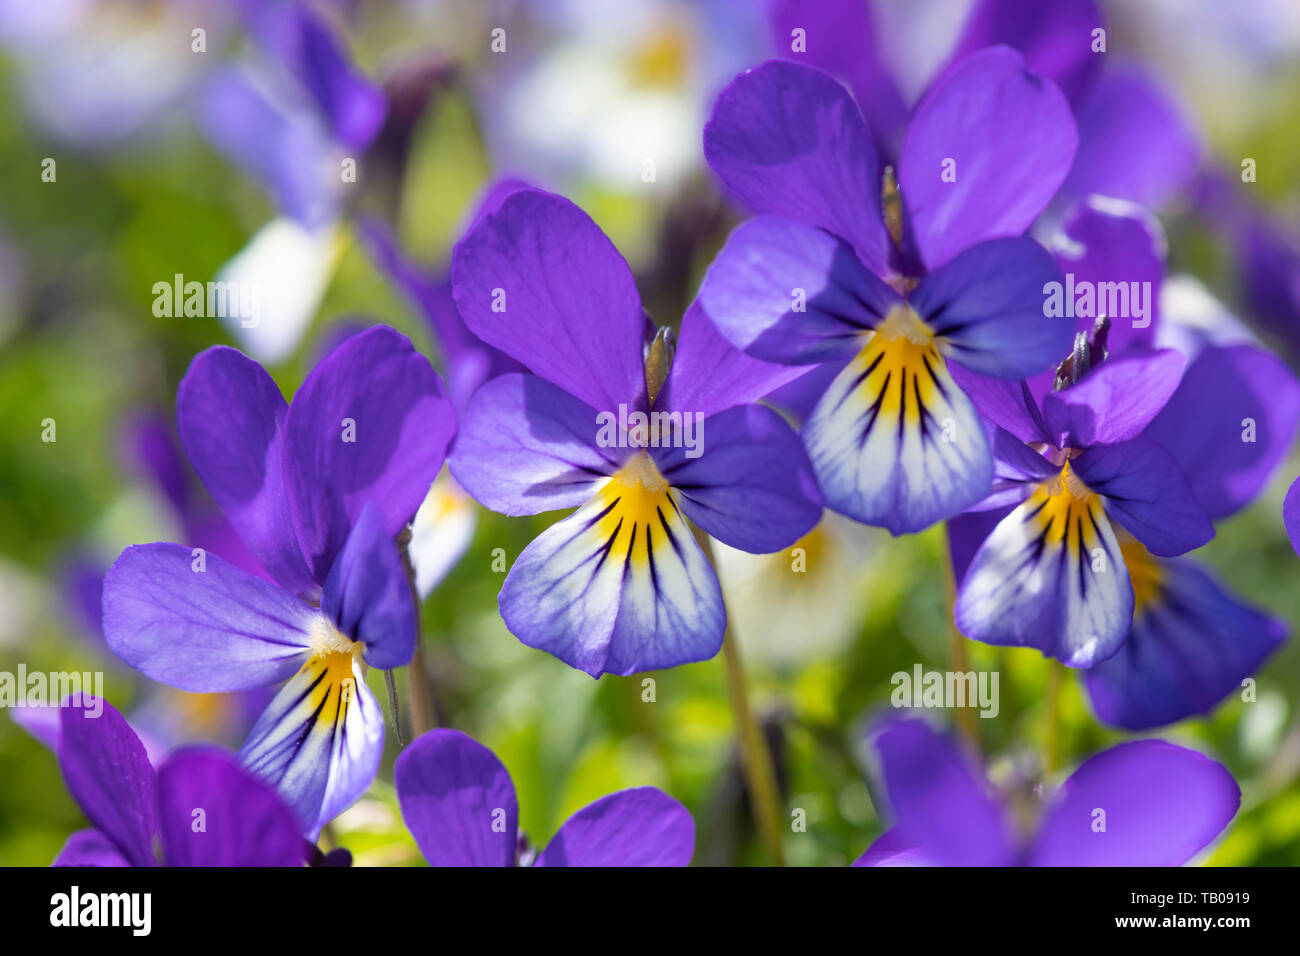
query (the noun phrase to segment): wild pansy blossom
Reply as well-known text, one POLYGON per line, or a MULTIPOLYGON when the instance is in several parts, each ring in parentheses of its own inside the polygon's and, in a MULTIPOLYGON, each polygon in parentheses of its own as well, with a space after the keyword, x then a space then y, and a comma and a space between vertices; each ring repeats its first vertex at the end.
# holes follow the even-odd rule
POLYGON ((1037 402, 1023 383, 967 380, 967 392, 984 391, 976 404, 995 424, 992 439, 999 466, 998 485, 983 505, 989 508, 1022 502, 996 525, 974 556, 958 591, 954 614, 957 627, 966 637, 992 644, 1034 647, 1072 667, 1089 667, 1115 654, 1129 631, 1136 599, 1113 520, 1155 555, 1170 557, 1200 546, 1213 537, 1213 528, 1172 454, 1141 434, 1177 389, 1186 359, 1176 351, 1130 352, 1106 360, 1102 342, 1082 336, 1063 367, 1068 385, 1037 402))
POLYGON ((752 403, 798 371, 751 360, 726 344, 698 308, 687 311, 675 357, 670 360, 661 335, 647 365, 648 324, 630 269, 615 248, 585 213, 561 197, 530 189, 515 192, 470 230, 453 253, 452 283, 456 304, 470 332, 527 366, 534 374, 506 374, 484 384, 469 403, 449 466, 457 481, 484 506, 512 516, 579 507, 532 542, 513 563, 498 600, 505 625, 525 644, 543 649, 591 675, 626 674, 711 658, 721 646, 726 617, 717 578, 687 522, 743 551, 766 552, 791 544, 815 524, 821 511, 813 476, 796 435, 774 411, 752 403), (652 413, 659 425, 606 435, 608 417, 652 413), (686 448, 682 434, 688 421, 698 442, 686 448))
POLYGON ((542 851, 531 848, 518 829, 518 805, 514 785, 506 768, 490 750, 459 731, 440 729, 427 732, 405 748, 396 761, 393 775, 404 820, 426 860, 433 866, 518 866, 682 867, 688 865, 694 852, 695 827, 689 811, 678 801, 654 787, 627 789, 607 795, 572 814, 542 851))
POLYGON ((1238 810, 1241 792, 1226 768, 1201 754, 1161 740, 1141 740, 1121 744, 1087 759, 1044 804, 1032 826, 1014 826, 1006 802, 993 796, 981 772, 972 767, 957 743, 914 718, 889 721, 875 737, 883 779, 895 822, 853 865, 867 866, 1181 866, 1211 843, 1226 827, 1238 810))
MULTIPOLYGON (((996 428, 1004 461, 1004 479, 984 510, 961 516, 950 524, 950 542, 959 595, 957 618, 966 635, 995 643, 1020 643, 1010 635, 1041 635, 1032 645, 1086 670, 1085 681, 1099 719, 1132 729, 1145 729, 1209 711, 1275 650, 1287 632, 1282 622, 1232 596, 1194 562, 1169 558, 1196 536, 1171 544, 1168 533, 1200 527, 1234 513, 1258 494, 1288 451, 1300 423, 1300 385, 1279 361, 1233 328, 1240 324, 1175 290, 1160 294, 1161 310, 1140 322, 1118 315, 1107 329, 1107 359, 1079 385, 1053 393, 1041 378, 1015 386, 964 375, 961 382, 996 428), (1063 453, 1045 435, 1039 408, 1046 415, 1100 428, 1110 449, 1063 453), (1106 482, 1127 505, 1086 492, 1082 498, 1043 504, 1043 496, 1070 483, 1080 492, 1090 484, 1079 469, 1097 468, 1107 456, 1131 474, 1110 476, 1106 482), (1007 430, 1062 463, 1061 475, 1040 486, 1028 504, 1017 505, 1040 462, 1030 449, 1019 447, 1007 430), (984 545, 984 584, 993 591, 981 600, 966 592, 972 560, 984 545), (1186 512, 1160 529, 1158 509, 1186 512), (1086 519, 1067 533, 1063 523, 1067 512, 1086 519), (1119 412, 1133 417, 1118 432, 1111 416, 1119 412), (1091 653, 1081 650, 1091 636, 1101 641, 1091 653), (1153 533, 1165 538, 1159 551, 1146 537, 1153 533), (1136 474, 1149 465, 1155 469, 1145 482, 1136 474), (1194 515, 1183 487, 1205 518, 1194 515), (1137 436, 1130 446, 1119 434, 1137 436), (1114 566, 1115 545, 1123 564, 1114 566)), ((1117 283, 1148 282, 1160 291, 1163 280, 1163 235, 1150 215, 1134 205, 1088 202, 1067 216, 1059 253, 1082 280, 1104 276, 1117 283)))
POLYGON ((268 686, 288 679, 251 731, 239 755, 249 768, 278 786, 310 835, 353 802, 374 777, 383 749, 383 715, 364 679, 366 665, 390 670, 410 660, 417 636, 416 605, 394 537, 405 527, 438 473, 455 427, 455 415, 438 375, 404 337, 383 325, 346 339, 310 373, 288 407, 265 370, 232 348, 214 347, 196 356, 177 393, 178 431, 191 462, 231 523, 275 583, 250 574, 213 555, 163 543, 128 548, 117 560, 104 582, 104 632, 112 650, 148 677, 187 691, 221 692, 268 686))
MULTIPOLYGON (((1192 560, 1157 558, 1135 541, 1120 543, 1136 597, 1133 624, 1118 653, 1086 671, 1083 676, 1097 716, 1105 722, 1137 730, 1169 724, 1195 714, 1208 713, 1279 648, 1290 630, 1287 622, 1232 595, 1211 572, 1192 560)), ((1239 339, 1196 345, 1184 336, 1179 348, 1191 358, 1177 390, 1142 435, 1165 448, 1177 461, 1203 511, 1216 522, 1234 514, 1257 497, 1288 454, 1300 427, 1300 383, 1278 358, 1253 343, 1239 339)), ((1179 301, 1167 297, 1167 320, 1179 319, 1179 301)))
POLYGON ((1060 277, 1049 253, 1023 233, 1051 199, 1070 167, 1077 138, 1068 104, 1053 83, 1029 71, 1016 51, 1000 46, 974 54, 932 86, 911 117, 898 157, 896 190, 884 186, 871 136, 848 92, 820 69, 774 60, 740 76, 720 95, 704 135, 705 156, 735 197, 760 215, 735 229, 704 280, 699 301, 726 338, 755 358, 796 366, 818 366, 833 376, 801 432, 827 506, 850 517, 900 533, 916 531, 958 513, 986 496, 993 476, 993 458, 975 410, 949 373, 950 362, 996 378, 1022 379, 1050 367, 1069 349, 1070 323, 1044 314, 1041 289, 1060 277))
POLYGON ((71 834, 52 866, 103 867, 196 866, 301 866, 308 850, 294 815, 275 790, 240 766, 230 754, 212 747, 186 747, 172 753, 155 771, 139 739, 119 713, 105 701, 97 717, 85 702, 79 706, 65 704, 58 710, 61 722, 57 752, 67 789, 94 827, 71 834), (201 811, 203 827, 194 826, 201 811))

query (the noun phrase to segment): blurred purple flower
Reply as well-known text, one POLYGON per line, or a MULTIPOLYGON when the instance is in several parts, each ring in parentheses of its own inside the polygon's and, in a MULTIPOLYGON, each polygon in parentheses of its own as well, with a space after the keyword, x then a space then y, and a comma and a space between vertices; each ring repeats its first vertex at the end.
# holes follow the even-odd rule
POLYGON ((1018 837, 1005 804, 992 796, 981 772, 972 766, 954 740, 938 734, 920 719, 898 719, 887 722, 876 737, 884 783, 895 822, 854 864, 860 866, 1181 866, 1212 842, 1234 818, 1240 804, 1240 790, 1225 767, 1199 753, 1159 740, 1142 740, 1120 744, 1085 761, 1046 802, 1028 837, 1018 837))
MULTIPOLYGON (((514 866, 521 862, 516 793, 508 771, 490 750, 457 730, 433 730, 418 738, 399 755, 394 773, 399 802, 407 826, 429 864, 436 866, 514 866)), ((529 864, 535 867, 680 867, 688 865, 694 852, 695 826, 687 808, 655 787, 643 787, 612 793, 574 813, 529 864)))

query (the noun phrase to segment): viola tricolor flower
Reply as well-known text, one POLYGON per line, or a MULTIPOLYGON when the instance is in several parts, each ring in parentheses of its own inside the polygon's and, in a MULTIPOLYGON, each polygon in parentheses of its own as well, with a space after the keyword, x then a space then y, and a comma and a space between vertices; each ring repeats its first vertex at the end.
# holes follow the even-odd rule
POLYGON ((632 673, 711 658, 721 647, 726 615, 717 579, 687 520, 727 544, 752 552, 773 551, 794 542, 815 524, 821 511, 813 476, 796 435, 773 410, 751 403, 798 372, 752 360, 727 345, 698 310, 688 311, 669 371, 662 337, 657 368, 667 376, 648 383, 646 357, 648 325, 630 268, 602 232, 580 209, 561 197, 530 189, 516 192, 474 226, 456 247, 451 274, 456 304, 470 331, 531 369, 534 374, 506 374, 483 384, 468 405, 450 464, 453 476, 480 504, 504 514, 523 515, 578 506, 578 510, 537 537, 513 563, 498 600, 506 626, 525 644, 543 649, 591 675, 632 673))
MULTIPOLYGON (((1284 642, 1290 626, 1283 620, 1231 594, 1212 573, 1193 560, 1156 557, 1134 539, 1121 544, 1134 595, 1133 626, 1117 653, 1084 672, 1083 678, 1099 720, 1138 731, 1207 712, 1240 687, 1284 642)), ((1141 436, 1165 448, 1177 462, 1205 514, 1215 522, 1235 513, 1260 494, 1279 465, 1285 460, 1300 428, 1300 383, 1277 357, 1251 344, 1205 347, 1190 362, 1178 389, 1141 436)))
POLYGON ((1201 754, 1158 739, 1127 742, 1088 758, 1047 801, 1031 826, 1014 827, 1006 804, 992 795, 982 773, 971 765, 957 743, 914 718, 889 721, 875 737, 883 780, 895 822, 854 864, 863 866, 1181 866, 1211 843, 1237 814, 1241 790, 1224 767, 1201 754))
POLYGON ((307 848, 294 815, 275 790, 240 766, 230 754, 212 747, 186 747, 172 753, 155 771, 141 742, 121 715, 104 700, 65 705, 58 709, 61 722, 57 753, 68 790, 94 827, 71 834, 52 866, 104 867, 195 866, 302 866, 307 848))
POLYGON ((1029 71, 1019 53, 999 46, 968 57, 934 84, 911 116, 897 160, 897 190, 885 185, 870 134, 848 92, 820 69, 774 60, 738 77, 720 96, 704 135, 705 156, 735 197, 760 215, 736 228, 704 279, 699 302, 728 340, 755 358, 800 367, 821 366, 830 382, 801 430, 827 506, 848 516, 899 533, 916 531, 960 512, 986 496, 993 476, 993 457, 974 408, 949 371, 955 365, 997 378, 1023 379, 1050 367, 1070 348, 1070 322, 1044 314, 1042 288, 1060 277, 1049 253, 1023 233, 1046 206, 1069 170, 1077 139, 1069 106, 1053 83, 1029 71))
MULTIPOLYGON (((1209 528, 1190 510, 1182 490, 1184 484, 1206 519, 1221 520, 1252 501, 1287 454, 1300 425, 1300 385, 1282 363, 1243 334, 1238 323, 1205 295, 1189 295, 1177 278, 1162 292, 1165 239, 1150 214, 1130 204, 1093 200, 1068 213, 1055 245, 1063 265, 1083 284, 1107 278, 1113 284, 1148 283, 1159 295, 1161 307, 1141 319, 1116 315, 1108 329, 1106 362, 1084 376, 1091 399, 1076 385, 1057 392, 1040 376, 1017 387, 964 375, 961 379, 995 429, 1005 459, 1003 480, 984 510, 964 514, 948 525, 955 577, 959 584, 958 622, 969 636, 1002 644, 1012 632, 1028 634, 1039 620, 1053 620, 1046 632, 1073 633, 1075 643, 1105 633, 1101 647, 1077 657, 1098 718, 1133 730, 1158 726, 1211 710, 1279 646, 1288 629, 1282 621, 1232 596, 1203 568, 1144 545, 1142 526, 1155 516, 1135 517, 1128 505, 1112 514, 1132 535, 1100 518, 1094 542, 1091 516, 1079 534, 1064 536, 1060 502, 1038 509, 1043 495, 1065 484, 1057 479, 1017 511, 1016 472, 1022 480, 1041 465, 1013 440, 1002 427, 1061 462, 1066 483, 1087 487, 1078 469, 1093 467, 1097 459, 1076 447, 1064 457, 1035 421, 1039 408, 1061 421, 1070 416, 1112 432, 1117 411, 1135 416, 1121 432, 1138 437, 1130 467, 1138 470, 1151 445, 1168 455, 1151 458, 1166 477, 1122 481, 1144 509, 1175 504, 1204 532, 1209 528), (985 541, 984 583, 1007 601, 1005 620, 966 591, 972 560, 985 541), (1123 563, 1116 580, 1108 531, 1113 531, 1123 563), (1175 346, 1177 351, 1152 352, 1156 345, 1175 346), (1183 480, 1171 477, 1170 462, 1183 480)), ((1093 515, 1104 502, 1089 493, 1087 512, 1076 498, 1075 513, 1093 515)), ((1122 463, 1123 439, 1106 453, 1122 463)), ((1066 647, 1051 652, 1070 662, 1066 647)), ((1080 328, 1094 320, 1081 315, 1080 328)))
POLYGON ((959 588, 954 613, 957 628, 967 637, 992 644, 1034 647, 1072 667, 1089 667, 1115 654, 1130 629, 1136 599, 1113 520, 1155 555, 1175 556, 1206 543, 1214 531, 1175 459, 1162 446, 1141 435, 1175 391, 1184 369, 1184 356, 1173 350, 1128 353, 1087 367, 1103 355, 1098 343, 1082 338, 1068 363, 1078 377, 1072 384, 1046 396, 1040 407, 1023 383, 967 380, 983 414, 995 423, 992 438, 999 464, 998 483, 984 504, 988 508, 1020 503, 996 526, 976 552, 959 588))
POLYGON ((245 765, 278 787, 310 835, 361 795, 377 770, 383 747, 383 716, 364 678, 367 665, 387 670, 408 663, 417 639, 417 609, 395 537, 410 520, 438 473, 455 427, 455 415, 438 375, 403 336, 381 325, 346 340, 311 372, 289 406, 262 367, 229 347, 213 347, 196 357, 177 392, 178 431, 189 458, 207 488, 274 583, 238 568, 215 555, 164 542, 127 548, 111 569, 104 584, 104 633, 118 656, 152 679, 189 691, 225 693, 287 682, 260 717, 239 754, 245 765))
POLYGON ((541 852, 529 847, 518 830, 518 805, 514 785, 506 768, 490 750, 459 731, 439 729, 424 734, 403 750, 395 765, 394 779, 404 820, 426 860, 433 866, 505 866, 680 867, 688 865, 694 852, 695 826, 688 810, 674 798, 651 786, 610 793, 571 815, 541 852))

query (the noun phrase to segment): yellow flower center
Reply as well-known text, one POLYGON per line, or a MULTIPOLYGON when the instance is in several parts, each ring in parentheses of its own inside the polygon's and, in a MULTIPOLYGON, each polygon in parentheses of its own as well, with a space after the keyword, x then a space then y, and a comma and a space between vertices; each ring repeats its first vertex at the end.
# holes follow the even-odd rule
POLYGON ((870 337, 854 364, 858 368, 863 369, 861 386, 871 398, 869 404, 879 403, 878 417, 893 418, 902 414, 909 425, 918 424, 924 408, 931 404, 938 376, 947 365, 934 344, 934 333, 908 305, 897 305, 870 337))
POLYGON ((608 541, 609 553, 616 555, 626 555, 630 560, 645 561, 653 548, 668 543, 664 540, 670 533, 675 536, 688 533, 678 511, 669 486, 648 454, 639 451, 595 494, 601 505, 597 526, 598 537, 608 541))
POLYGON ((1090 491, 1066 461, 1057 476, 1041 484, 1029 500, 1037 507, 1034 518, 1044 530, 1044 538, 1049 545, 1067 547, 1072 555, 1082 550, 1091 550, 1097 543, 1099 522, 1103 517, 1103 506, 1100 496, 1090 491))

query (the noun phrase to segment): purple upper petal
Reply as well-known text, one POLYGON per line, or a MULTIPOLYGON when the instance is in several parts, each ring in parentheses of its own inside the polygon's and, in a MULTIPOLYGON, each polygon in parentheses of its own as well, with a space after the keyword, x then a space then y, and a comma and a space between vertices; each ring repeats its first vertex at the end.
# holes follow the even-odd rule
POLYGON ((1109 360, 1091 371, 1077 383, 1044 397, 1042 409, 1049 439, 1058 447, 1084 449, 1093 445, 1121 442, 1137 437, 1160 411, 1178 387, 1186 362, 1185 356, 1174 350, 1126 354, 1109 360))
POLYGON ((315 586, 293 532, 282 466, 282 428, 288 409, 275 383, 260 365, 233 349, 221 346, 206 350, 195 357, 177 391, 177 420, 180 439, 190 460, 207 489, 251 551, 276 581, 291 592, 301 593, 315 586))
POLYGON ((1142 433, 1142 437, 1160 444, 1171 453, 1187 477, 1200 505, 1215 520, 1233 513, 1258 495, 1289 453, 1300 425, 1300 383, 1282 361, 1258 348, 1240 345, 1226 348, 1205 348, 1192 362, 1170 400, 1142 433))
POLYGON ((891 245, 881 218, 881 185, 874 144, 849 93, 830 76, 813 67, 782 61, 770 61, 737 77, 719 96, 704 131, 704 154, 710 166, 740 201, 757 213, 774 214, 826 229, 850 244, 863 264, 880 276, 888 271, 891 245))
POLYGON ((456 245, 452 268, 453 295, 465 323, 479 338, 523 363, 527 368, 599 410, 615 410, 621 402, 632 405, 644 402, 645 386, 642 354, 645 321, 635 282, 627 263, 587 214, 566 199, 532 188, 512 192, 497 211, 482 217, 456 245))
POLYGON ((706 417, 733 407, 757 401, 807 372, 801 367, 766 362, 746 354, 726 339, 697 300, 688 308, 682 319, 675 354, 668 377, 655 403, 655 409, 698 413, 706 417))
POLYGON ((1196 173, 1200 156, 1199 138, 1172 99, 1141 66, 1134 63, 1108 63, 1078 113, 1079 150, 1062 192, 1078 198, 1094 193, 1136 202, 1155 208, 1189 184, 1196 173))
POLYGON ((1003 810, 987 793, 986 787, 954 741, 933 731, 925 722, 915 719, 894 719, 887 722, 876 738, 884 781, 899 838, 938 864, 952 866, 998 866, 1013 863, 1014 848, 1003 810))
POLYGON ((1240 791, 1226 768, 1198 753, 1160 740, 1144 740, 1121 744, 1089 759, 1065 782, 1045 816, 1030 862, 1039 866, 1181 866, 1218 836, 1234 816, 1240 803, 1240 791))
POLYGON ((678 801, 655 787, 642 787, 609 794, 578 811, 567 820, 532 864, 538 867, 574 866, 589 867, 683 867, 688 865, 694 852, 695 827, 689 811, 678 801))
POLYGON ((270 193, 279 209, 309 229, 327 224, 338 215, 339 198, 335 184, 338 178, 328 131, 312 112, 288 111, 268 101, 247 69, 232 66, 219 70, 207 81, 198 105, 198 123, 211 144, 238 167, 261 182, 270 193))
POLYGON ((366 662, 373 667, 389 669, 406 665, 414 653, 418 632, 417 610, 415 599, 400 551, 384 524, 378 507, 367 501, 326 581, 321 600, 321 610, 332 618, 341 633, 364 644, 366 662))
POLYGON ((900 151, 898 177, 915 244, 925 265, 933 270, 982 240, 1021 235, 1051 200, 1069 170, 1079 140, 1068 103, 1055 84, 1026 68, 1022 55, 1007 47, 992 47, 964 59, 935 84, 917 106, 908 125, 900 151), (956 181, 945 181, 945 171, 953 171, 956 181))
POLYGON ((1288 624, 1240 601, 1221 588, 1213 577, 1191 560, 1147 560, 1143 569, 1126 553, 1130 575, 1143 574, 1146 586, 1135 610, 1133 627, 1117 654, 1083 673, 1098 719, 1135 731, 1171 724, 1190 716, 1209 713, 1221 700, 1240 689, 1243 679, 1252 675, 1286 638, 1288 624))
POLYGON ((1072 460, 1071 465, 1090 490, 1106 497, 1106 511, 1156 555, 1175 556, 1200 546, 1214 537, 1213 525, 1198 504, 1185 478, 1172 457, 1161 447, 1142 438, 1111 445, 1094 447, 1072 460))
POLYGON ((821 517, 821 495, 800 438, 775 411, 756 405, 733 408, 703 420, 698 426, 699 456, 691 458, 685 446, 660 449, 655 456, 661 474, 682 495, 681 508, 701 529, 732 547, 755 553, 768 553, 792 544, 812 529, 821 517))
MULTIPOLYGON (((468 330, 457 309, 449 280, 429 274, 404 256, 387 225, 373 217, 361 220, 359 233, 378 264, 398 287, 416 304, 435 335, 444 363, 448 391, 458 410, 462 410, 476 389, 485 381, 498 375, 523 369, 518 362, 480 340, 468 330)), ((524 186, 511 179, 497 184, 484 202, 487 211, 495 210, 506 196, 524 186)))
POLYGON ((1062 221, 1052 247, 1061 270, 1072 275, 1077 288, 1081 282, 1092 282, 1100 295, 1102 283, 1127 283, 1131 294, 1135 283, 1146 283, 1144 295, 1147 313, 1139 318, 1131 295, 1119 298, 1120 307, 1127 301, 1129 315, 1109 313, 1102 303, 1096 301, 1092 315, 1076 315, 1075 332, 1091 332, 1096 315, 1107 314, 1111 321, 1106 343, 1109 353, 1116 354, 1134 347, 1152 347, 1159 321, 1159 295, 1164 275, 1167 250, 1166 237, 1158 219, 1144 207, 1129 201, 1093 196, 1071 208, 1062 221))
POLYGON ((58 756, 68 790, 91 822, 133 866, 156 866, 152 845, 159 823, 154 770, 139 739, 116 709, 103 700, 88 698, 76 704, 64 702, 58 756))
POLYGON ((112 841, 98 830, 88 829, 74 832, 70 835, 56 858, 51 864, 52 867, 131 867, 130 861, 120 853, 112 841))
POLYGON ((176 751, 158 771, 159 812, 164 862, 169 866, 205 866, 228 867, 266 866, 289 867, 304 863, 304 840, 293 815, 275 791, 240 767, 231 755, 214 748, 194 747, 176 751))
POLYGON ((522 515, 578 506, 591 497, 595 484, 616 471, 627 453, 626 449, 597 447, 600 421, 595 409, 536 375, 506 374, 481 386, 466 410, 449 465, 454 477, 478 502, 491 509, 508 515, 522 515))
POLYGON ((958 364, 953 364, 949 367, 953 378, 970 399, 981 416, 1028 444, 1047 442, 1047 429, 1038 405, 1026 382, 994 378, 970 371, 958 364))
POLYGON ((323 582, 367 500, 373 500, 380 510, 386 532, 394 536, 414 515, 440 470, 455 427, 455 412, 437 373, 405 337, 386 326, 376 326, 347 339, 311 372, 295 396, 284 426, 284 453, 294 524, 302 549, 316 581, 323 582))
POLYGON ((1045 284, 1059 279, 1059 273, 1049 253, 1030 238, 992 240, 970 247, 922 279, 907 300, 941 340, 941 351, 952 360, 982 374, 1011 379, 1023 379, 1056 364, 1069 352, 1073 329, 1067 319, 1044 315, 1042 290, 1045 284))
POLYGON ((436 866, 514 866, 516 851, 518 809, 515 791, 507 770, 490 750, 459 731, 439 729, 427 732, 405 748, 395 763, 394 778, 404 821, 429 864, 436 866))
POLYGON ((126 548, 104 579, 104 631, 108 644, 117 655, 150 678, 188 691, 211 692, 250 689, 283 680, 299 667, 322 616, 319 612, 267 581, 239 569, 213 554, 204 555, 201 566, 190 550, 177 545, 160 543, 126 548))
POLYGON ((766 361, 798 365, 846 358, 862 348, 861 333, 877 325, 901 298, 858 260, 847 245, 826 231, 786 218, 762 215, 735 228, 705 276, 697 300, 727 340, 750 355, 766 361))
POLYGON ((1092 50, 1093 30, 1105 27, 1104 19, 1094 0, 1055 0, 1047 4, 1036 0, 979 0, 970 14, 952 57, 953 62, 959 62, 967 56, 986 47, 1002 44, 1015 48, 1023 54, 1029 68, 1057 84, 1073 106, 1077 106, 1090 90, 1104 58, 1092 50))
POLYGON ((241 7, 249 31, 311 94, 329 122, 336 140, 346 147, 361 149, 368 145, 379 131, 387 111, 387 101, 382 91, 352 67, 344 49, 327 24, 308 4, 291 0, 279 3, 266 3, 259 0, 243 0, 241 7))
POLYGON ((802 0, 773 0, 769 13, 774 45, 778 54, 784 58, 809 63, 847 82, 874 138, 879 159, 883 163, 891 160, 908 111, 883 56, 869 5, 861 0, 821 0, 813 4, 802 0), (797 28, 803 31, 803 51, 792 51, 793 31, 797 28))

